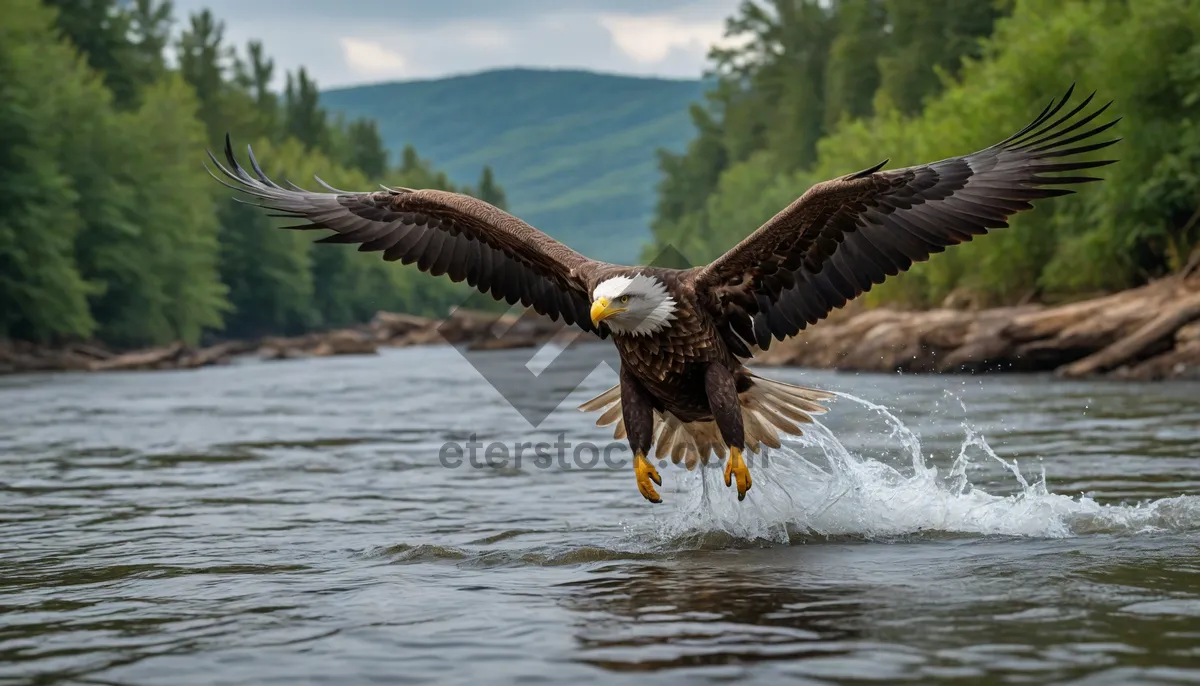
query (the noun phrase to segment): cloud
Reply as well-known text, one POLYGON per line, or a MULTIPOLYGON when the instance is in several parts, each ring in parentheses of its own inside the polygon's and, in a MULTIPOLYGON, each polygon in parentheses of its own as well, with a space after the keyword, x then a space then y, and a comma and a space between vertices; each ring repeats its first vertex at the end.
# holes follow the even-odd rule
POLYGON ((505 28, 494 24, 470 22, 453 27, 453 36, 471 48, 486 50, 494 50, 510 47, 513 36, 511 32, 505 28))
POLYGON ((395 77, 403 76, 406 60, 402 55, 375 42, 349 37, 344 37, 340 39, 346 64, 357 72, 370 77, 390 76, 395 77))
POLYGON ((226 27, 226 41, 242 52, 248 40, 261 40, 267 54, 276 60, 276 82, 281 82, 284 74, 304 66, 323 89, 397 78, 427 78, 512 67, 585 69, 604 72, 688 78, 699 77, 706 66, 708 46, 722 40, 723 20, 735 11, 740 0, 574 0, 568 3, 550 3, 543 0, 461 0, 434 2, 423 0, 341 0, 334 6, 322 0, 174 0, 179 27, 187 26, 187 15, 207 7, 226 27))
POLYGON ((669 15, 651 16, 617 15, 604 14, 599 17, 600 24, 610 33, 615 44, 623 51, 639 63, 655 63, 663 61, 673 50, 679 49, 704 55, 711 46, 721 41, 724 32, 723 21, 689 22, 669 15))

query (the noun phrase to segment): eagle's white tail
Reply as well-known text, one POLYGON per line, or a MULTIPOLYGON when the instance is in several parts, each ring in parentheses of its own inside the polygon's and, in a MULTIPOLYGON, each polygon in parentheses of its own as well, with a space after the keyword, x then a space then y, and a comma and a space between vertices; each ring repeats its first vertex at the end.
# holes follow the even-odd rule
MULTIPOLYGON (((817 402, 833 397, 833 393, 771 380, 752 374, 753 385, 739 396, 742 411, 746 448, 753 452, 760 452, 763 445, 773 448, 780 447, 780 433, 797 436, 803 433, 798 425, 812 423, 812 417, 828 410, 817 402)), ((669 412, 660 413, 656 411, 654 432, 655 458, 662 459, 669 455, 673 463, 683 463, 689 471, 699 464, 707 464, 710 454, 723 459, 727 452, 715 422, 683 422, 669 412)), ((615 424, 614 438, 622 441, 626 436, 621 403, 621 392, 619 384, 578 407, 583 412, 603 411, 596 423, 600 427, 615 424)))

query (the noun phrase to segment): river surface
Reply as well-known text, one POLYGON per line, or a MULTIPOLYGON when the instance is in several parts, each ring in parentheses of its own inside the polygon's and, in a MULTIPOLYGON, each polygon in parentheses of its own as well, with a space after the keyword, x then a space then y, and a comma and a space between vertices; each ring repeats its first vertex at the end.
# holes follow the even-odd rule
MULTIPOLYGON (((759 683, 1199 683, 1200 659, 1200 385, 1057 381, 1039 376, 923 377, 765 369, 762 374, 842 392, 808 434, 753 464, 754 488, 740 505, 715 470, 661 469, 663 505, 645 503, 620 450, 588 467, 612 436, 573 408, 616 381, 603 366, 535 429, 452 347, 385 350, 381 355, 234 365, 193 371, 15 376, 0 379, 0 684, 706 683, 743 679, 759 683), (547 461, 513 464, 516 443, 555 443, 572 443, 547 461), (473 435, 480 445, 476 465, 452 459, 473 435)), ((487 353, 524 360, 529 351, 487 353)))

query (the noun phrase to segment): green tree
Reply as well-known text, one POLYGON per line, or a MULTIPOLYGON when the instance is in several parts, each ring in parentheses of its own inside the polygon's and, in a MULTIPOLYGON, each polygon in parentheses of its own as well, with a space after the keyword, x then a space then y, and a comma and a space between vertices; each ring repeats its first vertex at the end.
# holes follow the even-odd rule
POLYGON ((482 170, 478 185, 474 192, 475 196, 482 200, 502 209, 507 208, 507 203, 506 196, 503 189, 498 185, 494 177, 494 172, 490 166, 485 165, 482 170))
POLYGON ((983 0, 964 2, 960 0, 886 0, 886 12, 890 37, 887 53, 880 58, 881 94, 907 115, 918 112, 924 100, 940 89, 942 75, 955 75, 963 57, 977 57, 982 54, 982 39, 990 35, 995 21, 1000 15, 1000 4, 983 0))
POLYGON ((169 43, 172 23, 172 6, 169 0, 134 0, 133 4, 123 5, 123 10, 128 16, 128 38, 133 49, 129 51, 129 62, 121 67, 129 74, 139 89, 156 82, 166 74, 164 51, 169 43))
POLYGON ((329 127, 326 111, 319 106, 319 94, 315 82, 309 78, 306 70, 302 66, 296 75, 288 74, 284 100, 284 125, 286 134, 301 142, 309 150, 327 151, 329 147, 329 127))
POLYGON ((398 170, 400 174, 408 175, 420 173, 425 168, 425 164, 419 157, 415 148, 411 145, 407 145, 402 149, 401 160, 401 164, 398 170))
MULTIPOLYGON (((319 323, 312 302, 313 292, 308 235, 301 232, 281 231, 274 227, 284 222, 267 219, 259 209, 239 203, 227 202, 220 206, 220 266, 221 280, 229 290, 228 298, 234 310, 227 317, 226 333, 239 338, 273 333, 299 333, 319 323)), ((287 178, 296 172, 308 171, 303 146, 292 139, 278 146, 262 138, 254 143, 256 154, 263 160, 267 173, 279 178, 287 178)))
POLYGON ((220 329, 226 304, 225 291, 217 271, 217 225, 210 178, 196 162, 206 137, 203 125, 195 119, 196 97, 177 75, 144 89, 138 109, 115 116, 91 156, 95 164, 79 187, 86 203, 87 230, 77 239, 76 250, 84 276, 103 289, 92 298, 91 309, 99 324, 98 334, 103 340, 125 345, 145 345, 179 339, 194 343, 205 329, 220 329))
POLYGON ((14 0, 0 16, 0 179, 6 198, 0 205, 0 335, 33 340, 89 336, 96 326, 86 304, 90 288, 77 269, 73 242, 84 226, 71 169, 81 146, 102 131, 109 98, 102 84, 55 31, 56 12, 33 0, 14 0))
POLYGON ((387 171, 388 153, 384 146, 375 120, 357 119, 348 126, 346 133, 346 144, 347 150, 346 164, 361 171, 370 179, 381 179, 387 171))
POLYGON ((266 56, 261 41, 250 41, 247 46, 248 64, 238 62, 239 66, 244 70, 245 83, 253 100, 257 114, 257 134, 275 139, 280 133, 278 96, 270 89, 274 73, 274 61, 266 56))
POLYGON ((421 158, 411 145, 406 145, 401 154, 401 165, 395 172, 404 182, 393 185, 415 188, 434 188, 446 190, 457 190, 449 181, 444 172, 436 171, 428 161, 421 158))
POLYGON ((832 130, 843 117, 858 118, 871 115, 873 99, 880 84, 879 62, 885 48, 887 15, 883 0, 841 0, 833 5, 836 34, 831 44, 827 67, 823 125, 825 130, 832 130))
POLYGON ((232 51, 223 44, 224 26, 207 9, 190 16, 188 29, 182 32, 177 43, 179 69, 183 77, 194 90, 199 102, 198 116, 205 125, 210 141, 219 141, 226 118, 226 70, 233 57, 232 51))
MULTIPOLYGON (((137 86, 127 68, 133 61, 133 47, 128 37, 131 30, 130 15, 121 9, 117 0, 46 0, 45 4, 57 10, 54 16, 57 27, 63 37, 72 43, 85 57, 90 67, 104 76, 106 84, 120 102, 132 102, 137 86)), ((6 13, 14 10, 6 8, 6 13)))

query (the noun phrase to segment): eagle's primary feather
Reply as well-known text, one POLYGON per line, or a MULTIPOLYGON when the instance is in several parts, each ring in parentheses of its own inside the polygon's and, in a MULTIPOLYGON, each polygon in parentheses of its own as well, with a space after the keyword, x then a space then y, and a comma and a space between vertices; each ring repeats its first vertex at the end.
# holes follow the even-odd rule
POLYGON ((351 243, 436 276, 444 275, 512 304, 517 303, 615 341, 622 358, 621 383, 580 408, 601 412, 600 425, 616 424, 616 437, 630 440, 640 491, 648 500, 659 501, 653 484, 662 483, 648 457, 657 442, 656 456, 693 466, 714 454, 726 458, 726 483, 736 478, 740 500, 752 484, 740 450, 779 446, 778 433, 798 435, 829 393, 768 380, 751 374, 742 363, 754 349, 796 334, 880 283, 950 246, 1005 226, 1013 213, 1032 208, 1031 201, 1072 193, 1068 186, 1100 179, 1074 173, 1113 163, 1077 157, 1112 145, 1120 139, 1095 140, 1118 121, 1094 124, 1109 104, 1086 112, 1093 95, 1063 113, 1074 87, 1052 102, 1028 126, 993 146, 967 155, 902 169, 882 170, 885 163, 816 185, 710 265, 684 270, 619 266, 589 259, 511 215, 481 200, 446 191, 387 188, 367 193, 336 190, 317 179, 327 192, 282 187, 268 178, 248 148, 252 174, 239 165, 227 136, 224 165, 209 152, 226 185, 255 197, 259 206, 303 223, 286 228, 333 230, 323 243, 351 243))

